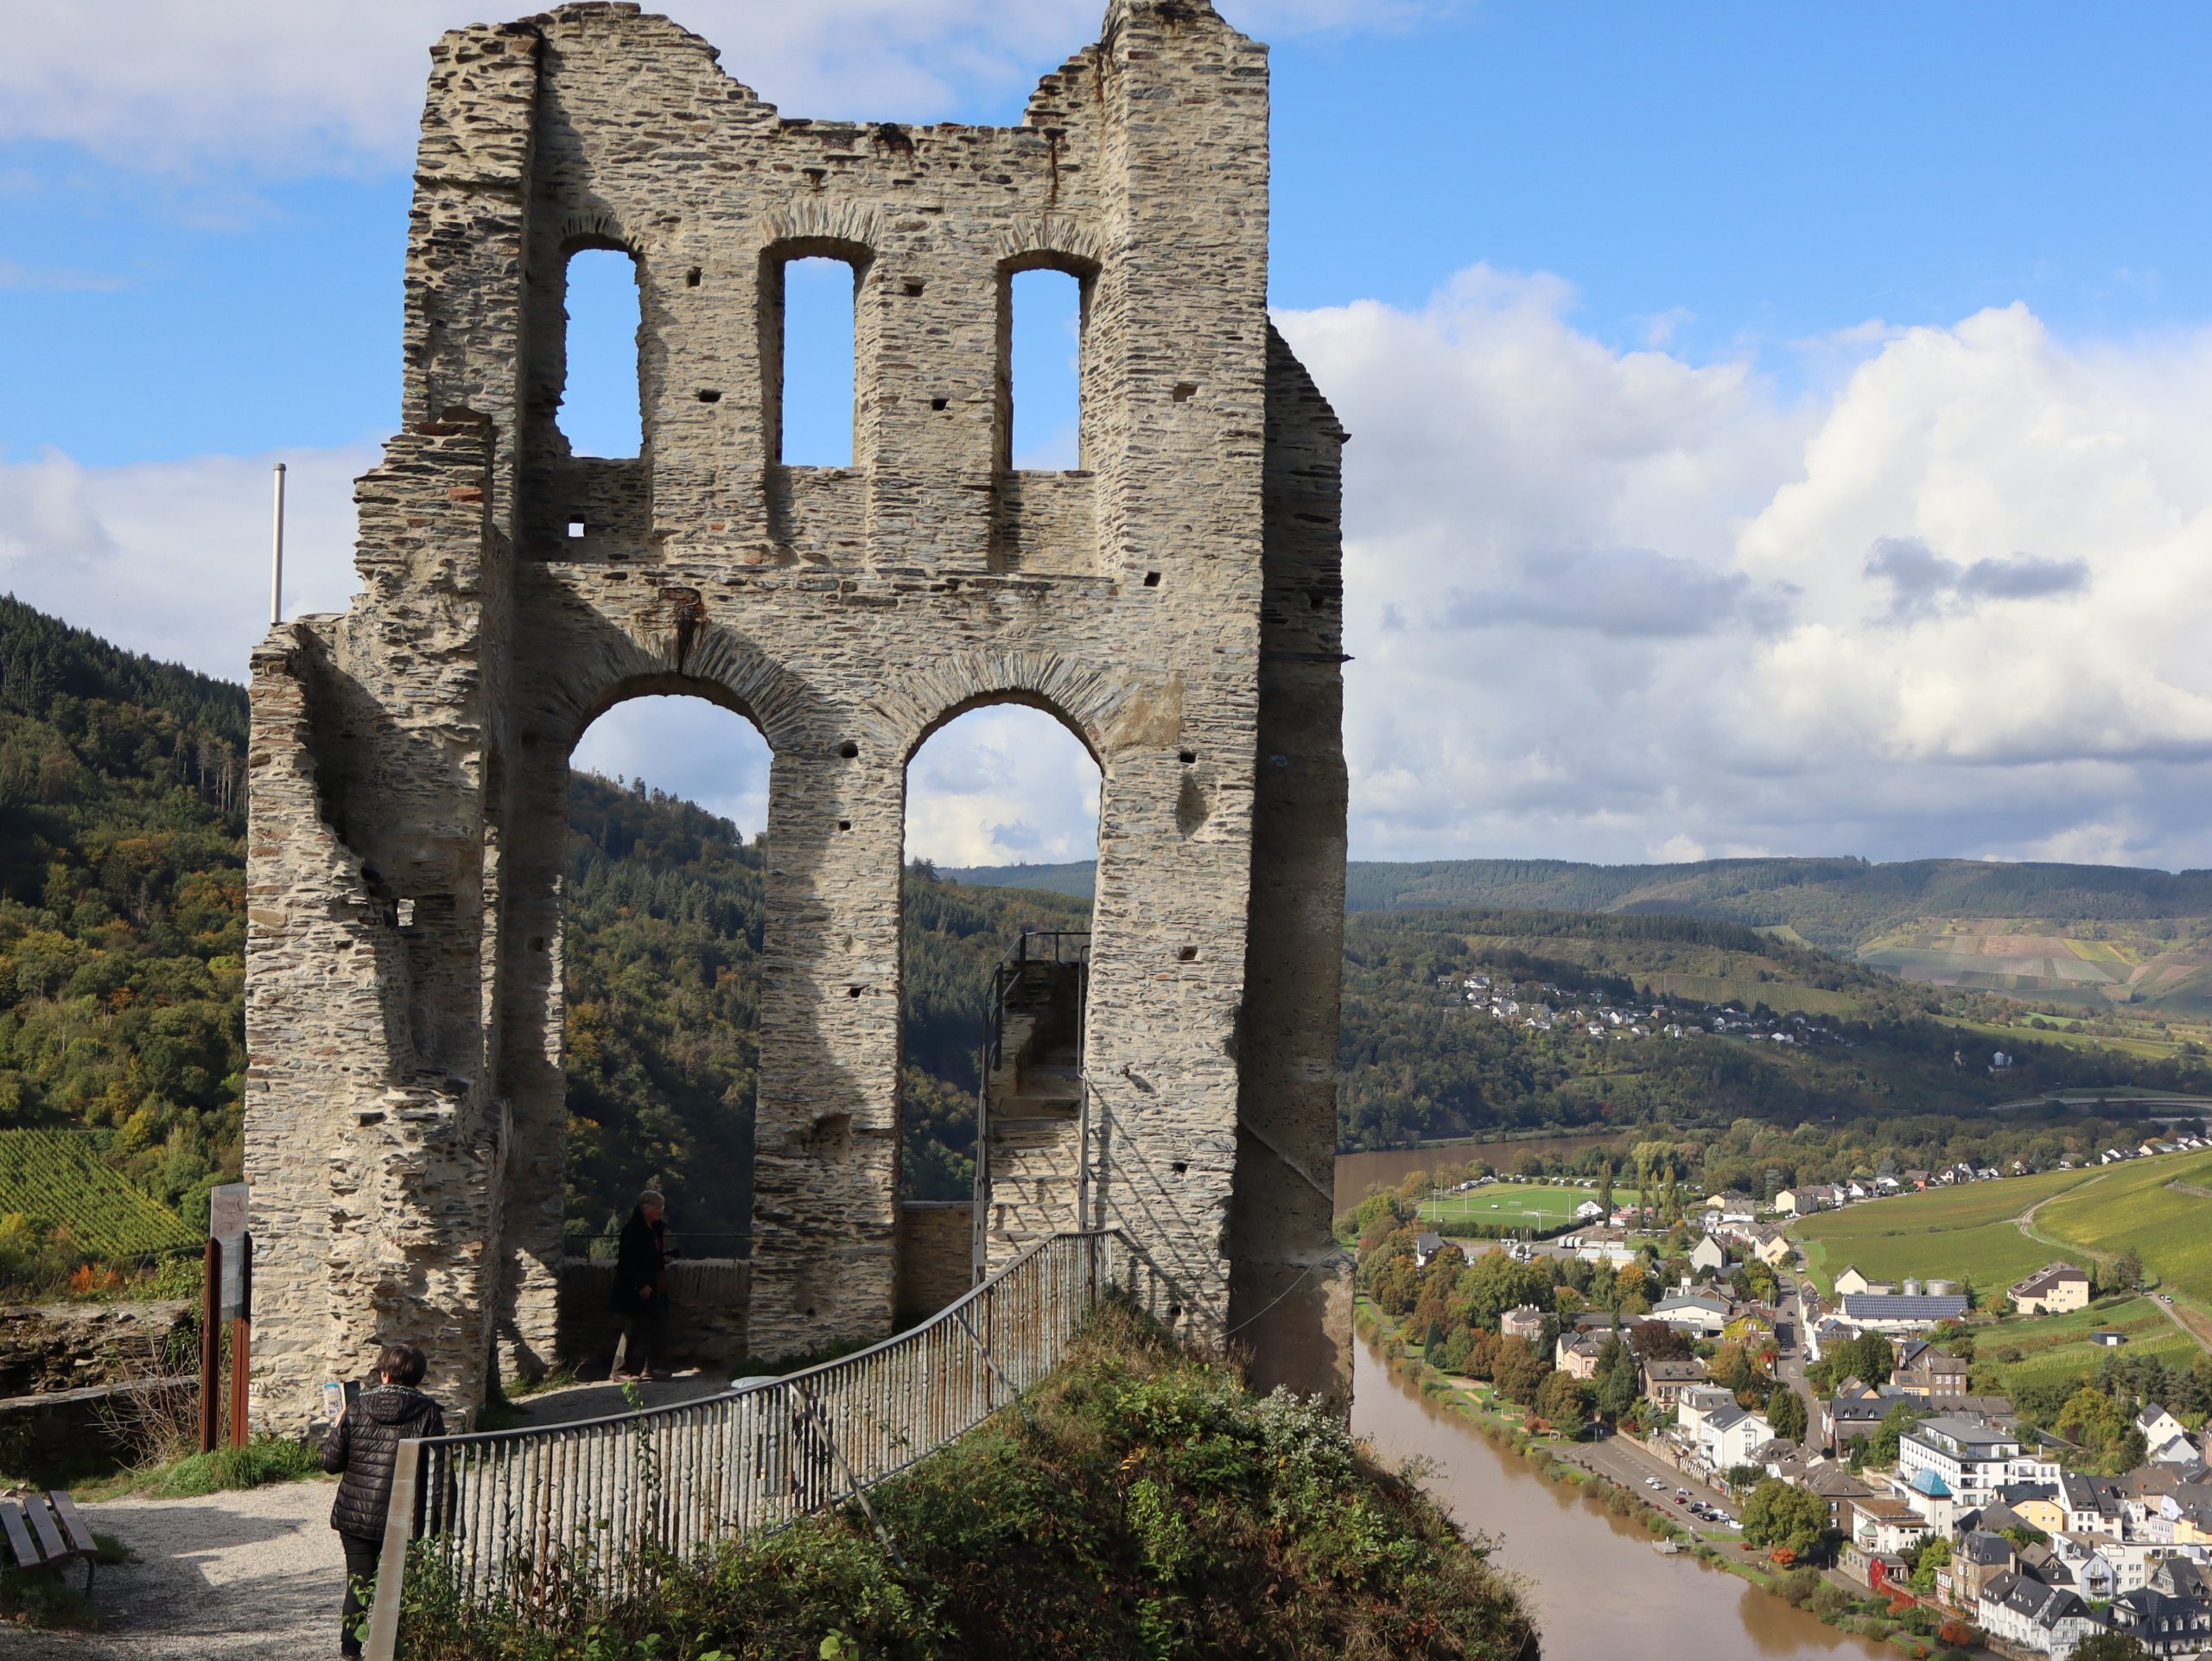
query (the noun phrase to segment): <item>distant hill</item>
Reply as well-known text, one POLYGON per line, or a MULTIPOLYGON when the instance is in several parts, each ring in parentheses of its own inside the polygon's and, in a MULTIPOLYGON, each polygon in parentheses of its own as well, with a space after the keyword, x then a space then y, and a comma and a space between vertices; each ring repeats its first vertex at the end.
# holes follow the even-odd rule
POLYGON ((1064 894, 1088 900, 1094 896, 1096 871, 1094 861, 1048 864, 1027 864, 966 868, 937 867, 937 875, 944 880, 967 886, 1018 888, 1064 894))
MULTIPOLYGON (((2212 872, 1948 859, 1881 863, 1851 858, 1764 858, 1613 866, 1541 860, 1476 860, 1414 862, 1352 862, 1347 872, 1347 909, 1356 912, 1476 907, 1705 916, 1788 933, 1904 977, 2094 1012, 2125 1005, 2137 1014, 2196 1019, 2212 1015, 2212 872)), ((1087 863, 949 869, 944 875, 969 885, 1017 885, 1088 894, 1093 870, 1087 863)))
POLYGON ((1708 918, 1475 908, 1357 913, 1348 919, 1340 1071, 1339 1146, 1376 1149, 1484 1130, 1656 1123, 1712 1125, 1747 1119, 1785 1125, 1934 1114, 1969 1116, 2046 1091, 2148 1089, 2212 1091, 2212 1072, 2201 1055, 2139 1056, 2107 1046, 1971 1025, 1996 1013, 1986 996, 1918 986, 1800 942, 1708 918), (2014 1063, 2002 1074, 1989 1071, 1993 1029, 2014 1063), (1713 1031, 1716 1006, 1731 1006, 1751 1016, 1713 1031), (1503 1016, 1482 1006, 1503 992, 1521 1006, 1503 1016), (1493 984, 1471 999, 1465 983, 1478 976, 1493 984))

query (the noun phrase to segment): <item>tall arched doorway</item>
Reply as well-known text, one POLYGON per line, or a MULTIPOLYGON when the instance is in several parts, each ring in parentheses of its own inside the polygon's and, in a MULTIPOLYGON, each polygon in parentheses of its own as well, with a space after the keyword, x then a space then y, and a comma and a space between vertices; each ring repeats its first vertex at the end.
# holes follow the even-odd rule
POLYGON ((944 1206, 965 1222, 969 1275, 996 1267, 1039 1236, 1080 1225, 1087 1150, 1082 1069, 1090 923, 1099 820, 1100 768, 1083 741, 1052 713, 1013 702, 969 710, 932 730, 907 764, 903 958, 902 1181, 911 1242, 930 1229, 950 1236, 955 1217, 916 1217, 917 1207, 944 1206))
POLYGON ((669 1224, 690 1257, 741 1258, 749 1256, 760 975, 766 920, 762 849, 770 757, 766 741, 746 718, 695 697, 645 695, 613 705, 584 732, 570 757, 567 857, 563 885, 563 1049, 569 1125, 563 1232, 572 1256, 603 1252, 642 1188, 666 1194, 669 1224))

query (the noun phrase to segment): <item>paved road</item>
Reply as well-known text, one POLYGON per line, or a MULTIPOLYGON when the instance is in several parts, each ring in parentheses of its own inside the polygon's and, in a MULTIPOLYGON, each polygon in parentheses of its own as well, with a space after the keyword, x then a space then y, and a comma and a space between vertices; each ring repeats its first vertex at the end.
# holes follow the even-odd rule
POLYGON ((1719 1490, 1694 1479, 1646 1453, 1621 1436, 1609 1435, 1596 1441, 1560 1445, 1553 1450, 1561 1460, 1609 1478, 1631 1489, 1674 1522, 1691 1530, 1713 1532, 1711 1525, 1690 1515, 1675 1495, 1677 1488, 1687 1488, 1694 1498, 1720 1507, 1732 1518, 1738 1516, 1737 1508, 1719 1490), (1663 1492, 1649 1487, 1647 1478, 1663 1481, 1663 1492))

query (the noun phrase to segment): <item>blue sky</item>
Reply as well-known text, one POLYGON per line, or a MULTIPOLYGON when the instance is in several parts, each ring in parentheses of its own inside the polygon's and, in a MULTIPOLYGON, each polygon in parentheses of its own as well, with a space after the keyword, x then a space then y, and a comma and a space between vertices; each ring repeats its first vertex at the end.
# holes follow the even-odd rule
MULTIPOLYGON (((1274 305, 1349 422, 1355 851, 1643 857, 1739 850, 1997 854, 2212 864, 2212 688, 2172 623, 2206 575, 2208 489, 2182 438, 2200 420, 2212 309, 2202 64, 2212 18, 2201 6, 1383 5, 1277 0, 1227 14, 1274 45, 1274 305), (1400 716, 1443 702, 1446 754, 1400 716), (2049 566, 2079 576, 2055 591, 2003 576, 2049 566)), ((468 9, 407 0, 344 25, 265 0, 233 0, 188 23, 113 0, 31 21, 0 82, 0 584, 130 643, 240 674, 257 600, 262 468, 280 452, 295 464, 303 605, 343 601, 344 481, 394 421, 409 141, 428 39, 468 9), (156 602, 162 580, 239 589, 236 627, 156 602)), ((1090 5, 827 0, 816 14, 717 0, 674 12, 722 45, 725 67, 796 114, 1005 120, 1033 79, 1094 32, 1090 5)), ((977 835, 944 834, 948 858, 1068 852, 1083 842, 1083 805, 1022 803, 1019 760, 1050 742, 1014 719, 946 778, 969 781, 977 835)), ((1018 345, 1017 376, 1049 391, 1072 355, 1067 320, 1045 313, 1018 345)), ((688 789, 672 748, 640 737, 609 756, 688 789)), ((1022 435, 1026 454, 1063 461, 1064 430, 1022 435)))

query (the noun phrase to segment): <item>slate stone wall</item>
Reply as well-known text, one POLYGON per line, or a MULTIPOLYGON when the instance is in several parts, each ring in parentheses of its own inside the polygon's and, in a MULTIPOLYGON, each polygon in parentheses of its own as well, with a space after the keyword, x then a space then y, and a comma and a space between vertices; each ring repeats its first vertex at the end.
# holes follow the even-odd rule
POLYGON ((434 49, 407 262, 403 429, 359 487, 360 595, 349 611, 276 628, 254 657, 246 1155, 259 1248, 255 1371, 272 1422, 307 1422, 322 1378, 355 1376, 385 1338, 423 1343, 446 1400, 481 1400, 487 1365, 531 1371, 562 1352, 562 918, 568 754, 594 717, 629 696, 690 692, 747 716, 772 749, 748 1348, 768 1356, 887 1333, 898 1303, 900 871, 906 760, 948 719, 994 701, 1044 707, 1081 737, 1103 769, 1087 1063, 1100 1131, 1096 1208, 1148 1254, 1165 1312, 1201 1337, 1263 1343, 1281 1376, 1312 1389, 1341 1384, 1349 1312, 1312 1181, 1330 1143, 1343 824, 1336 421, 1267 322, 1267 55, 1198 0, 1113 0, 1101 40, 1043 79, 1019 126, 906 128, 790 120, 724 73, 698 36, 626 4, 569 4, 523 22, 451 32, 434 49), (783 267, 810 255, 848 260, 855 277, 855 461, 842 469, 785 466, 779 439, 783 267), (641 455, 578 457, 560 431, 568 260, 608 247, 632 257, 640 292, 641 455), (1060 474, 1011 470, 1007 309, 1013 273, 1044 265, 1083 283, 1081 468, 1060 474))

